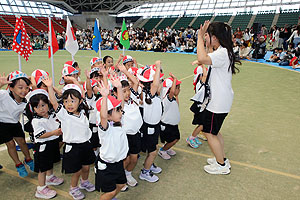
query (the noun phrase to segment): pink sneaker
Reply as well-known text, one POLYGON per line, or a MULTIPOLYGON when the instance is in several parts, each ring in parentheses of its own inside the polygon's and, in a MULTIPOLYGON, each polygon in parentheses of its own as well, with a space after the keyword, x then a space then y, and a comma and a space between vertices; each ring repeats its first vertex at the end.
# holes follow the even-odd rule
POLYGON ((64 181, 64 179, 63 178, 59 178, 54 175, 49 179, 46 178, 46 185, 56 185, 54 186, 61 185, 64 181))
POLYGON ((36 190, 35 197, 45 199, 50 199, 55 197, 56 195, 57 194, 55 190, 51 190, 47 185, 43 190, 39 191, 38 189, 36 190))
POLYGON ((84 189, 89 192, 91 192, 95 190, 95 186, 87 180, 84 182, 83 183, 81 179, 80 182, 79 188, 81 189, 84 189))
POLYGON ((159 156, 166 160, 172 159, 171 158, 171 156, 167 153, 168 152, 161 149, 159 149, 158 154, 159 156))
POLYGON ((69 194, 71 195, 74 200, 80 200, 85 198, 85 195, 80 191, 78 187, 76 187, 74 188, 69 190, 69 194))

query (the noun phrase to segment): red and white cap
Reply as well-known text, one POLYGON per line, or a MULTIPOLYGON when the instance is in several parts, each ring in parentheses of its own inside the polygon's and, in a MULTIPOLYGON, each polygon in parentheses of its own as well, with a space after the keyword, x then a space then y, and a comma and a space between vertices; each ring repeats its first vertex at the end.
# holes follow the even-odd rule
MULTIPOLYGON (((140 81, 145 82, 149 82, 153 81, 154 75, 155 75, 156 67, 155 65, 151 65, 149 66, 145 66, 141 68, 140 67, 137 71, 137 77, 140 81)), ((161 78, 165 75, 162 73, 160 73, 160 78, 161 78)))
MULTIPOLYGON (((91 85, 92 88, 98 85, 99 82, 97 81, 98 80, 90 79, 91 85)), ((83 85, 83 88, 85 92, 86 90, 86 80, 83 85)))
POLYGON ((125 64, 129 62, 133 62, 133 58, 131 56, 127 55, 128 56, 124 56, 123 59, 123 64, 125 64))
POLYGON ((47 91, 43 89, 37 89, 33 90, 30 94, 29 99, 34 96, 38 94, 42 94, 46 96, 47 96, 48 100, 49 99, 49 95, 47 91))
POLYGON ((203 71, 202 66, 199 66, 194 69, 194 75, 193 84, 194 86, 198 83, 196 82, 199 75, 203 74, 203 71))
POLYGON ((132 68, 128 69, 128 73, 129 72, 135 76, 137 75, 138 68, 134 67, 130 67, 132 68))
POLYGON ((101 59, 103 58, 95 57, 91 59, 90 64, 91 67, 96 63, 103 60, 101 59))
MULTIPOLYGON (((115 97, 109 95, 107 98, 107 107, 108 107, 107 109, 108 111, 115 108, 122 105, 121 104, 122 101, 117 100, 115 97)), ((99 112, 100 112, 102 104, 103 97, 99 99, 96 103, 96 107, 99 112)))
MULTIPOLYGON (((167 78, 166 81, 165 79, 163 83, 162 96, 165 97, 167 93, 172 86, 173 84, 173 80, 174 82, 173 78, 169 77, 171 78, 167 78)), ((181 84, 181 81, 177 80, 176 81, 176 86, 181 84)))
POLYGON ((67 61, 66 63, 65 61, 64 67, 72 66, 70 67, 72 67, 74 62, 72 61, 67 61))
POLYGON ((63 76, 71 75, 79 73, 80 72, 73 67, 71 66, 65 66, 62 71, 62 78, 60 80, 59 84, 62 85, 65 83, 63 79, 63 76))
POLYGON ((8 81, 11 81, 22 78, 27 78, 28 79, 27 75, 24 73, 20 71, 16 70, 16 71, 10 73, 8 79, 8 81))
POLYGON ((82 92, 79 86, 75 84, 67 84, 67 85, 63 87, 62 92, 63 93, 68 90, 73 89, 77 91, 82 95, 82 92))
MULTIPOLYGON (((171 78, 166 78, 168 79, 164 80, 163 85, 163 87, 167 88, 171 88, 174 80, 172 79, 174 78, 169 77, 171 78)), ((180 82, 182 81, 176 80, 176 81, 176 86, 182 83, 180 82)))
POLYGON ((43 70, 38 69, 34 71, 33 71, 31 75, 33 77, 34 77, 36 84, 37 85, 39 85, 42 81, 42 77, 48 77, 49 75, 49 73, 43 70))

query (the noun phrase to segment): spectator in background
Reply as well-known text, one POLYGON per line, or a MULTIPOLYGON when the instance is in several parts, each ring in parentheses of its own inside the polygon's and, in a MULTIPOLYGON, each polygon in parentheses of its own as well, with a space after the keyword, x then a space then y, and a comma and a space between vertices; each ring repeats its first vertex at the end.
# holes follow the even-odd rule
POLYGON ((266 45, 265 38, 264 36, 260 36, 258 40, 253 43, 252 47, 254 50, 251 56, 253 57, 251 58, 258 59, 263 59, 266 53, 266 45))
POLYGON ((243 35, 243 38, 246 44, 249 46, 252 35, 250 32, 249 28, 246 28, 243 35))
POLYGON ((245 42, 241 44, 239 51, 239 55, 240 59, 244 59, 248 58, 249 54, 251 49, 249 48, 247 43, 245 42))
POLYGON ((294 30, 292 34, 288 40, 287 41, 287 42, 291 42, 293 38, 294 49, 296 46, 297 48, 298 43, 300 43, 300 25, 297 25, 296 30, 294 30))
POLYGON ((34 50, 40 50, 41 49, 41 45, 38 38, 36 38, 34 45, 34 50))
POLYGON ((234 35, 237 43, 238 42, 240 44, 241 44, 241 40, 243 36, 243 32, 241 31, 240 27, 238 27, 235 32, 234 35))
POLYGON ((274 24, 273 29, 272 36, 273 48, 278 48, 279 46, 279 34, 280 36, 279 28, 275 25, 274 24))

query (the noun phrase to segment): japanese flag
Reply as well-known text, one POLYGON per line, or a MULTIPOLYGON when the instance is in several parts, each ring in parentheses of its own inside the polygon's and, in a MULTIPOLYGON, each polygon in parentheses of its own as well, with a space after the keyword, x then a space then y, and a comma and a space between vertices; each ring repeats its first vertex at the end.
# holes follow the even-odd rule
POLYGON ((74 57, 77 52, 79 48, 76 37, 75 36, 73 28, 70 21, 68 17, 67 16, 67 21, 66 36, 66 40, 65 47, 68 52, 74 57))

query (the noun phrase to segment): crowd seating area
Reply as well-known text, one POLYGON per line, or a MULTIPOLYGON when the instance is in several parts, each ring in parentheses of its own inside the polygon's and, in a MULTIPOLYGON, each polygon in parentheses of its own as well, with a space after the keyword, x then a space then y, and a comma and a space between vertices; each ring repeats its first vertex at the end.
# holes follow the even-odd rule
MULTIPOLYGON (((30 35, 36 36, 40 34, 41 31, 48 31, 48 18, 46 17, 39 17, 35 18, 31 16, 22 16, 23 21, 27 32, 30 35)), ((5 15, 1 14, 0 17, 0 30, 5 36, 9 37, 13 37, 15 22, 16 24, 16 19, 15 15, 5 15)), ((58 33, 62 33, 65 29, 66 25, 66 21, 64 19, 60 19, 52 18, 54 22, 53 24, 54 28, 58 33)))
POLYGON ((235 16, 231 24, 233 30, 236 30, 237 27, 239 27, 243 30, 245 30, 247 27, 252 17, 252 15, 250 14, 239 14, 235 16))

